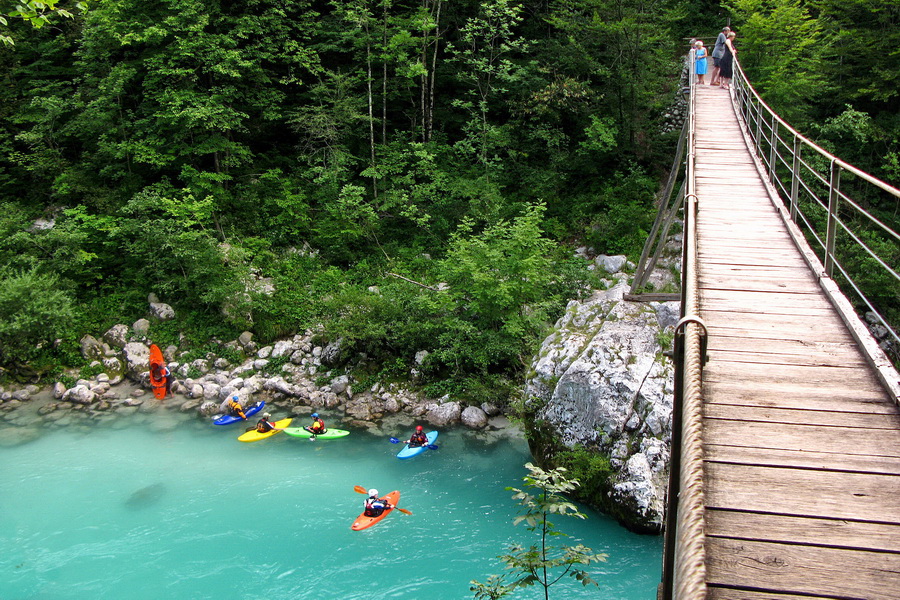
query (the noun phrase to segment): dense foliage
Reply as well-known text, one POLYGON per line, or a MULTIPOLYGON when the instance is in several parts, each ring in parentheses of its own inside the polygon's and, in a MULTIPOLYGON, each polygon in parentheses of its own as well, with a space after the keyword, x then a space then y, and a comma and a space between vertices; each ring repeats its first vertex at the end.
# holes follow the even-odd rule
MULTIPOLYGON (((0 145, 0 259, 4 278, 39 295, 52 280, 54 293, 43 304, 71 307, 64 327, 50 319, 37 338, 61 341, 71 357, 79 336, 142 317, 149 292, 176 307, 184 333, 197 344, 249 327, 264 341, 322 324, 324 338, 341 339, 346 359, 366 355, 373 377, 407 374, 417 351, 430 351, 420 374, 434 392, 478 393, 519 372, 544 329, 568 299, 587 289, 589 271, 572 258, 571 241, 585 239, 599 252, 637 252, 650 222, 656 184, 674 140, 655 134, 677 83, 678 41, 667 21, 670 4, 614 0, 414 2, 392 0, 100 1, 76 20, 54 19, 36 32, 23 19, 9 19, 4 30, 16 43, 3 49, 0 145)), ((11 345, 2 356, 6 367, 25 357, 11 345)), ((19 309, 3 305, 0 320, 19 309)))
MULTIPOLYGON (((0 63, 0 276, 32 304, 0 303, 0 321, 34 324, 29 353, 11 344, 16 327, 0 330, 2 367, 37 359, 73 363, 80 336, 143 317, 149 292, 177 308, 177 329, 198 346, 249 328, 263 341, 321 325, 324 338, 342 338, 345 358, 365 356, 371 377, 407 374, 418 351, 431 353, 418 370, 431 391, 479 394, 519 374, 540 336, 568 299, 587 289, 589 271, 571 258, 573 245, 588 244, 597 252, 637 255, 653 217, 653 200, 674 146, 674 134, 661 135, 661 121, 675 95, 685 38, 713 34, 729 16, 716 1, 650 0, 241 0, 109 0, 35 3, 35 14, 12 16, 16 3, 0 0, 0 32, 7 40, 0 63), (66 319, 41 318, 54 305, 66 319)), ((816 117, 847 102, 871 113, 881 149, 894 155, 898 95, 883 91, 897 72, 890 31, 860 39, 886 44, 877 61, 877 93, 862 85, 832 105, 818 103, 816 117)), ((875 0, 841 3, 819 0, 799 6, 833 16, 835 32, 890 25, 892 10, 876 11, 876 19, 858 20, 850 5, 864 9, 875 0)), ((750 27, 756 11, 766 15, 767 3, 735 0, 732 9, 750 27)), ((835 42, 817 46, 814 58, 835 68, 835 42)), ((860 77, 850 68, 821 77, 860 77)))

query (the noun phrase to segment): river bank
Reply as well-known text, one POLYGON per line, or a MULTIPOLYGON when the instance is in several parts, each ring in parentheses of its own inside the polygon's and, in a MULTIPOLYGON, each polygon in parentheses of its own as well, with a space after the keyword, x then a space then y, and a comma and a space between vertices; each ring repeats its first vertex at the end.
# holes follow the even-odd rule
MULTIPOLYGON (((340 352, 340 342, 323 346, 317 345, 312 331, 260 347, 249 332, 221 345, 222 353, 190 359, 190 354, 171 345, 163 351, 173 378, 170 395, 160 401, 150 392, 149 371, 150 322, 142 318, 132 326, 115 325, 99 340, 87 335, 82 341, 82 351, 97 375, 79 379, 67 386, 61 382, 42 387, 31 385, 0 389, 0 446, 13 446, 36 439, 42 430, 64 428, 90 429, 99 426, 115 426, 125 416, 146 420, 147 425, 161 429, 182 422, 173 415, 206 420, 221 412, 223 402, 236 395, 246 405, 262 399, 274 417, 304 418, 316 410, 326 419, 326 425, 366 430, 374 434, 402 432, 421 422, 435 428, 460 424, 476 431, 495 431, 507 428, 509 422, 494 405, 467 406, 448 397, 432 399, 396 384, 375 384, 365 390, 354 389, 355 381, 334 365, 340 352)), ((416 356, 419 364, 426 356, 416 356)))

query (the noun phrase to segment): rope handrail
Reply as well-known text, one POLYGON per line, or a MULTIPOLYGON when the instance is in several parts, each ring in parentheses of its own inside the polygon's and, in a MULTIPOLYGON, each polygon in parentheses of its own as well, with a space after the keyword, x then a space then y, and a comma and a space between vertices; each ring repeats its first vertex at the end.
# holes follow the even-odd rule
POLYGON ((675 360, 677 364, 673 416, 669 493, 662 595, 665 599, 702 600, 706 597, 706 582, 704 518, 702 434, 702 369, 706 352, 706 328, 699 314, 699 291, 696 230, 698 199, 693 175, 696 157, 694 55, 692 50, 689 59, 689 82, 690 88, 687 136, 686 186, 682 256, 682 288, 681 319, 676 327, 675 360))

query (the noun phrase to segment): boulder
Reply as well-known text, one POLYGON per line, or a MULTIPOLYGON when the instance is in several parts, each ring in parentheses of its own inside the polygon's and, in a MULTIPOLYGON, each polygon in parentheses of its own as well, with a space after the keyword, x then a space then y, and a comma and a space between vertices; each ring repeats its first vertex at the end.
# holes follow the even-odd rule
POLYGON ((175 311, 169 304, 158 302, 150 302, 149 306, 151 318, 152 317, 160 321, 168 321, 175 318, 175 311))
POLYGON ((461 407, 459 402, 453 401, 448 401, 439 403, 431 403, 426 406, 425 418, 432 425, 438 427, 442 427, 458 422, 461 414, 461 407))
POLYGON ((138 342, 128 342, 123 349, 129 375, 136 376, 145 373, 149 370, 149 347, 142 343, 138 342))
POLYGON ((96 399, 96 394, 84 385, 79 384, 65 392, 62 398, 63 401, 77 404, 86 405, 93 403, 96 399))
POLYGON ((486 413, 480 408, 472 406, 467 406, 462 412, 460 418, 461 422, 468 427, 474 429, 482 429, 486 427, 488 423, 488 419, 486 413))
POLYGON ((129 329, 127 325, 121 324, 117 324, 110 328, 103 336, 103 340, 112 347, 123 349, 128 341, 129 329))
POLYGON ((674 367, 659 345, 660 332, 671 332, 678 303, 640 303, 624 301, 629 283, 623 278, 609 290, 599 291, 583 302, 572 301, 533 361, 532 372, 526 383, 526 405, 535 407, 534 422, 542 424, 541 435, 537 436, 532 449, 538 457, 549 457, 555 454, 554 447, 588 449, 610 457, 615 471, 612 480, 617 490, 608 498, 587 499, 606 512, 617 516, 625 526, 640 531, 660 531, 663 522, 665 486, 663 482, 667 477, 673 403, 674 367), (640 448, 652 449, 653 463, 644 455, 640 448))
POLYGON ((142 319, 144 318, 138 320, 133 324, 132 329, 135 334, 141 338, 146 337, 149 331, 150 327, 150 322, 146 319, 142 319))
POLYGON ((604 255, 600 255, 595 258, 594 262, 598 268, 602 269, 607 273, 612 274, 619 273, 626 264, 627 262, 627 257, 623 255, 610 256, 604 255))
POLYGON ((91 335, 84 335, 80 341, 82 357, 89 361, 98 360, 102 359, 104 355, 103 344, 91 335))

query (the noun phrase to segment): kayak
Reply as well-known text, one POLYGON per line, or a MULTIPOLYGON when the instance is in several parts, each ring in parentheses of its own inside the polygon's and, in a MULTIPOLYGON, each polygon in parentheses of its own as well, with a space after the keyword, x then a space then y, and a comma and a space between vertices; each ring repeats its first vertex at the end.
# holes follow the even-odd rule
POLYGON ((244 442, 255 442, 269 437, 279 432, 281 428, 284 428, 288 426, 292 420, 291 418, 287 418, 274 422, 275 426, 280 429, 275 429, 264 433, 260 433, 254 429, 245 433, 238 437, 238 440, 244 442))
MULTIPOLYGON (((410 447, 407 443, 402 450, 397 454, 397 458, 402 459, 407 459, 418 455, 424 452, 428 449, 427 446, 410 447)), ((432 445, 438 436, 438 431, 431 431, 426 434, 428 445, 432 445)))
POLYGON ((167 379, 166 375, 156 379, 154 375, 158 370, 163 368, 167 365, 161 351, 157 345, 153 344, 150 347, 149 363, 150 367, 149 375, 151 385, 154 394, 157 399, 164 399, 166 395, 167 379))
MULTIPOLYGON (((374 525, 388 515, 393 509, 393 507, 382 512, 379 516, 373 517, 365 516, 364 512, 358 517, 356 519, 351 526, 352 530, 357 531, 365 529, 374 525)), ((400 491, 393 491, 382 498, 395 507, 399 501, 400 497, 400 491)))
MULTIPOLYGON (((348 435, 351 433, 347 430, 333 429, 328 428, 325 433, 315 435, 316 439, 322 439, 326 440, 331 439, 337 439, 348 435)), ((283 432, 293 437, 304 438, 310 438, 314 435, 302 427, 286 428, 283 432)))
MULTIPOLYGON (((213 420, 213 423, 217 425, 225 425, 244 420, 239 417, 227 414, 218 417, 213 420)), ((265 401, 259 401, 254 404, 244 409, 244 414, 249 417, 260 411, 265 405, 265 401)))

